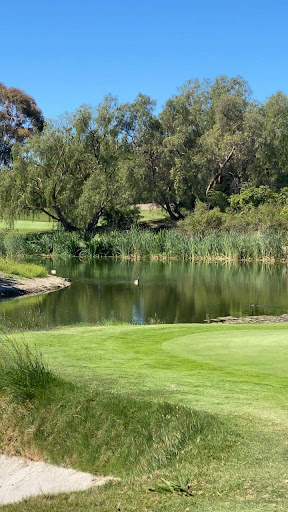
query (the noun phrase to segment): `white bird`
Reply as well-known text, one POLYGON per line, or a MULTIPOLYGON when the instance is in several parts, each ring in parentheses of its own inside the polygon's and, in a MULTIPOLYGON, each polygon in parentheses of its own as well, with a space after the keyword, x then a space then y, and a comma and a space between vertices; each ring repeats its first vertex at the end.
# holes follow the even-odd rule
POLYGON ((56 275, 57 273, 55 269, 51 270, 51 275, 56 275))
POLYGON ((138 286, 140 283, 140 278, 139 277, 135 280, 134 281, 134 285, 138 286))

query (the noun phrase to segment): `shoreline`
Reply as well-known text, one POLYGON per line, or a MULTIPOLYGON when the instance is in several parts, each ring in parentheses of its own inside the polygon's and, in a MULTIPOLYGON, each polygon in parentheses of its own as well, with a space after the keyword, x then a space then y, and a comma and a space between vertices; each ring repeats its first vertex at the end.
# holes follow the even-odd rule
POLYGON ((48 293, 62 289, 71 285, 71 281, 68 279, 56 276, 51 276, 35 278, 28 278, 12 275, 8 276, 0 272, 0 301, 11 298, 15 298, 30 295, 36 295, 44 293, 48 293))
POLYGON ((213 318, 205 323, 218 324, 260 324, 283 323, 288 323, 288 314, 283 314, 278 316, 270 315, 262 315, 242 317, 236 317, 230 316, 213 318))

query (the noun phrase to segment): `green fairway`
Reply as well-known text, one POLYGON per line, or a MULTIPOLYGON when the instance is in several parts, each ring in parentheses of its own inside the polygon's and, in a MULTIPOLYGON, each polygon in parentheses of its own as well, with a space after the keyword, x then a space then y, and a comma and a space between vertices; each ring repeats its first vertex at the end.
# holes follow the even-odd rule
MULTIPOLYGON (((13 231, 17 231, 23 233, 41 232, 46 231, 51 231, 57 228, 57 227, 56 223, 46 221, 34 220, 17 220, 14 224, 13 231)), ((0 230, 4 230, 7 229, 7 225, 2 221, 0 221, 0 230)))
POLYGON ((53 368, 70 378, 86 380, 92 386, 103 381, 108 389, 155 395, 159 398, 178 402, 209 411, 237 414, 250 413, 258 417, 283 422, 288 418, 286 413, 287 369, 288 326, 284 324, 258 325, 225 325, 176 324, 174 325, 80 327, 44 332, 33 332, 25 334, 25 338, 28 342, 39 346, 53 368))

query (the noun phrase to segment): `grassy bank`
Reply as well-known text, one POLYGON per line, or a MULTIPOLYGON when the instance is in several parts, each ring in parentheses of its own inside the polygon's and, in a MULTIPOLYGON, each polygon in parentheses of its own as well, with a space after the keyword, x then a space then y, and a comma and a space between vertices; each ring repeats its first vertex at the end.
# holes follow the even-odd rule
POLYGON ((27 235, 6 235, 0 239, 0 253, 10 256, 21 255, 51 255, 67 257, 72 256, 88 257, 92 258, 111 257, 122 259, 156 259, 167 260, 171 259, 193 261, 201 260, 268 261, 287 261, 288 256, 287 249, 288 245, 287 234, 271 231, 263 232, 240 233, 236 231, 224 232, 210 231, 202 235, 189 236, 175 229, 161 231, 157 233, 149 230, 132 229, 128 231, 120 231, 106 232, 89 237, 76 233, 67 233, 59 231, 54 233, 27 235))
POLYGON ((47 277, 47 270, 43 266, 30 263, 22 263, 7 259, 0 259, 0 272, 8 276, 12 275, 16 275, 20 277, 28 278, 47 277))
MULTIPOLYGON (((95 472, 110 473, 121 477, 122 481, 97 490, 65 496, 39 498, 17 505, 3 507, 3 511, 47 511, 89 510, 154 511, 255 511, 286 510, 287 494, 286 440, 287 434, 287 365, 286 360, 288 325, 244 326, 186 325, 82 327, 24 334, 27 343, 40 348, 45 359, 57 377, 30 401, 9 400, 7 386, 2 399, 1 430, 1 447, 36 458, 43 457, 57 463, 95 472)), ((14 335, 20 341, 21 335, 14 335)))

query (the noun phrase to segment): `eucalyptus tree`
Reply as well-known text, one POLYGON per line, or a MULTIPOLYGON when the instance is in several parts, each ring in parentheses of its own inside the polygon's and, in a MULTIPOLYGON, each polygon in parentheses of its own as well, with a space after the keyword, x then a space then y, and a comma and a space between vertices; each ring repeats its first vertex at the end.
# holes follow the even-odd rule
POLYGON ((255 169, 257 152, 261 137, 261 120, 260 107, 250 99, 250 90, 248 85, 241 77, 229 78, 222 76, 217 78, 212 82, 206 79, 202 82, 197 80, 188 82, 179 90, 179 94, 169 99, 160 115, 164 137, 162 143, 167 165, 166 170, 173 185, 179 204, 192 210, 196 198, 208 201, 213 190, 227 194, 240 190, 243 183, 248 179, 255 169))
POLYGON ((288 185, 288 97, 283 93, 279 91, 271 96, 263 106, 263 141, 261 155, 261 164, 263 171, 262 182, 269 184, 277 190, 288 185))
POLYGON ((13 87, 7 87, 2 83, 0 83, 0 168, 4 165, 11 165, 12 155, 12 147, 17 142, 23 144, 28 140, 35 131, 42 131, 44 123, 42 112, 37 106, 35 100, 21 90, 13 87))
POLYGON ((121 142, 118 119, 118 106, 116 100, 110 96, 105 98, 94 114, 90 108, 83 106, 74 115, 68 116, 59 123, 47 123, 42 133, 35 134, 24 147, 16 145, 14 149, 14 161, 13 170, 6 169, 2 174, 2 185, 0 193, 1 205, 6 218, 15 218, 21 211, 36 211, 42 212, 52 219, 61 223, 67 231, 83 230, 90 233, 98 223, 105 209, 114 205, 128 204, 128 191, 125 185, 125 176, 126 168, 124 164, 126 153, 125 144, 121 142))

